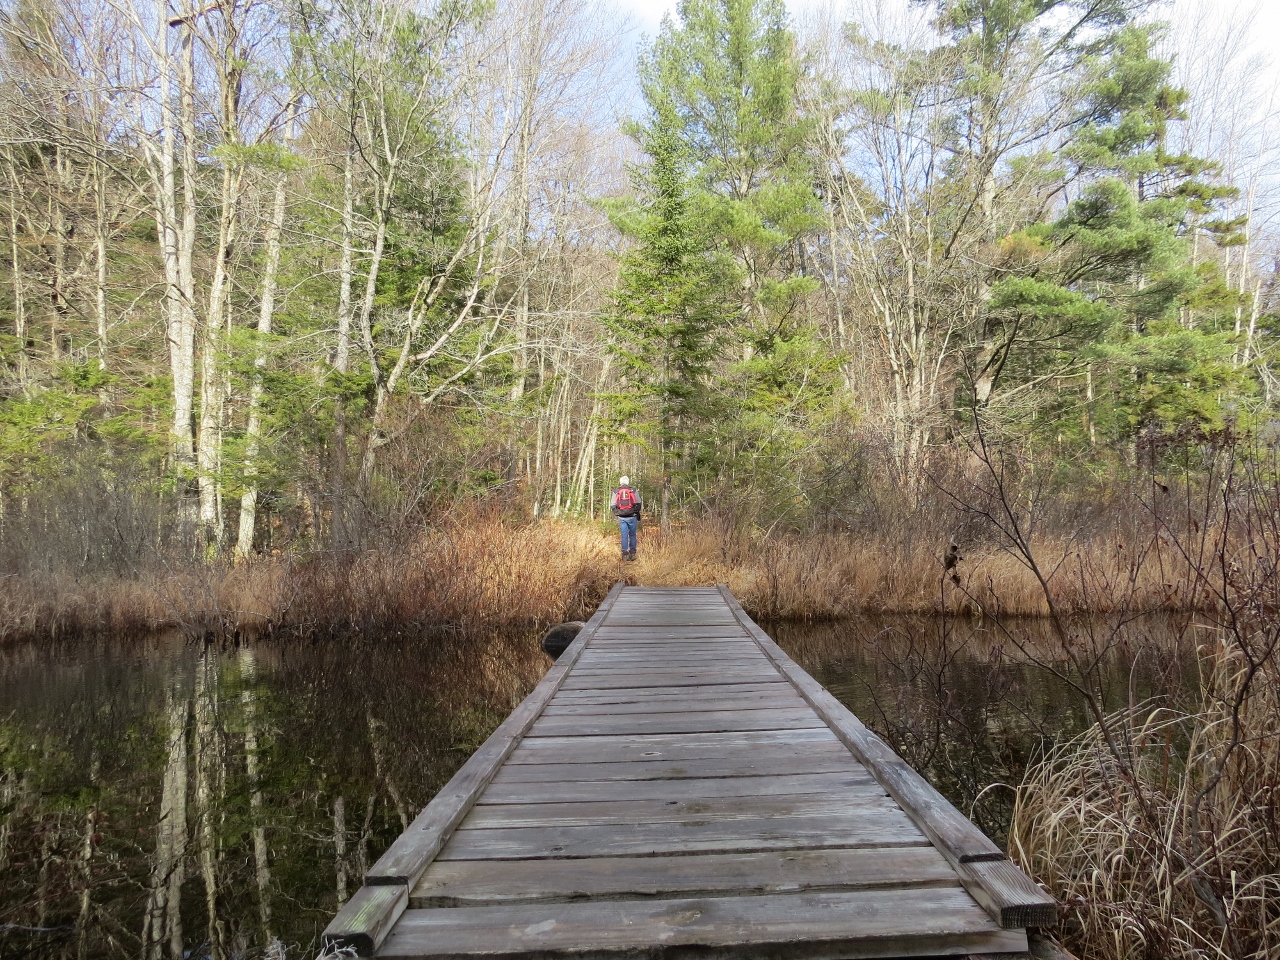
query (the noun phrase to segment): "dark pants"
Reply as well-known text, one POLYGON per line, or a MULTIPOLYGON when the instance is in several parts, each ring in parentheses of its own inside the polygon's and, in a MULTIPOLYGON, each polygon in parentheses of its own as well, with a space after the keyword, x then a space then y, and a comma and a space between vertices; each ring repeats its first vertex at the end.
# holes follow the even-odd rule
POLYGON ((632 517, 618 517, 621 540, 621 550, 623 554, 631 554, 636 552, 637 531, 639 518, 634 516, 632 517))

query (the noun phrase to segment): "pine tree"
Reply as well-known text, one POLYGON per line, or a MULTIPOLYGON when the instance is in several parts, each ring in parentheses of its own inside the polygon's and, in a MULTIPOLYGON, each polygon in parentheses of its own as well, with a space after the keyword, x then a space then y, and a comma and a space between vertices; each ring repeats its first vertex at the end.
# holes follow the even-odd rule
POLYGON ((663 99, 655 105, 650 124, 636 132, 650 161, 633 175, 641 206, 616 218, 621 228, 637 242, 623 259, 613 310, 604 320, 614 338, 611 347, 621 366, 623 385, 609 400, 616 433, 647 446, 656 446, 662 473, 662 523, 668 524, 673 482, 697 466, 699 448, 706 438, 705 427, 715 408, 712 368, 731 314, 729 284, 735 273, 731 263, 715 250, 714 238, 706 226, 704 197, 693 186, 688 175, 688 154, 671 104, 663 99))
POLYGON ((804 274, 800 240, 815 228, 819 210, 813 187, 812 160, 805 148, 812 126, 799 109, 798 90, 802 72, 782 0, 681 0, 678 9, 680 25, 666 19, 650 54, 641 60, 640 71, 646 101, 669 103, 674 127, 687 148, 697 184, 708 192, 707 216, 715 232, 733 253, 741 268, 740 313, 748 358, 757 349, 768 350, 776 338, 790 333, 798 299, 815 286, 804 274))

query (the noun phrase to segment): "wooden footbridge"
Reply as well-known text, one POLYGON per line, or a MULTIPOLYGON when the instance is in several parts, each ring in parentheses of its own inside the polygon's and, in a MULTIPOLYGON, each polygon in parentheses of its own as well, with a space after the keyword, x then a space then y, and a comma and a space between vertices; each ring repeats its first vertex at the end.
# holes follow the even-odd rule
POLYGON ((702 960, 757 957, 775 960, 1023 954, 1029 949, 1026 928, 1054 923, 1057 907, 998 848, 784 653, 744 612, 726 588, 624 588, 619 584, 541 682, 382 857, 325 932, 326 946, 362 956, 512 960, 648 958, 702 960))

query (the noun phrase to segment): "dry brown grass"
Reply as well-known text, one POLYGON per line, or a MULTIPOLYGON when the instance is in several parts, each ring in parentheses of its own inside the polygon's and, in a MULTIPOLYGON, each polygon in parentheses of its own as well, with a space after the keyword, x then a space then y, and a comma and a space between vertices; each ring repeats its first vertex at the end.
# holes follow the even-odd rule
POLYGON ((1129 763, 1119 763, 1100 725, 1060 747, 1029 773, 1018 793, 1010 835, 1011 853, 1059 898, 1067 910, 1062 929, 1074 951, 1084 960, 1135 958, 1273 958, 1280 955, 1280 671, 1272 659, 1251 679, 1248 659, 1236 645, 1224 641, 1204 653, 1206 697, 1198 713, 1139 708, 1109 717, 1112 742, 1121 742, 1129 763))
MULTIPOLYGON (((1091 703, 1095 724, 1079 738, 1062 746, 1028 773, 1018 793, 1010 834, 1014 854, 1067 906, 1063 926, 1070 945, 1085 960, 1226 958, 1264 960, 1280 956, 1280 473, 1274 460, 1240 459, 1228 448, 1198 490, 1190 490, 1140 553, 1147 560, 1163 549, 1183 559, 1191 580, 1183 589, 1188 601, 1214 611, 1204 621, 1195 655, 1200 677, 1195 695, 1106 714, 1096 693, 1098 655, 1123 635, 1121 627, 1091 650, 1090 636, 1065 617, 1051 617, 1063 654, 1079 671, 1077 690, 1091 703)), ((1042 660, 1044 668, 1060 672, 1060 665, 1042 660)))
POLYGON ((353 553, 322 553, 303 558, 273 557, 242 564, 194 564, 156 569, 140 577, 83 583, 54 575, 11 576, 0 599, 0 641, 94 632, 131 633, 177 628, 197 637, 268 631, 347 634, 414 631, 475 632, 529 627, 589 615, 618 577, 611 540, 597 528, 563 523, 509 524, 487 510, 457 516, 397 547, 353 553))
MULTIPOLYGON (((656 532, 643 534, 639 560, 624 571, 633 582, 652 585, 707 585, 725 582, 753 615, 768 619, 836 619, 860 612, 990 614, 1044 617, 1049 611, 1045 593, 1032 571, 1009 552, 990 547, 964 548, 956 585, 943 573, 946 540, 930 543, 830 534, 765 538, 748 532, 725 532, 710 524, 691 524, 663 537, 656 532)), ((1170 546, 1156 539, 1144 552, 1115 535, 1085 543, 1065 538, 1043 542, 1039 553, 1051 559, 1050 591, 1060 610, 1067 612, 1186 610, 1203 603, 1192 570, 1170 546)))
MULTIPOLYGON (((473 509, 420 532, 404 544, 357 553, 321 553, 299 558, 268 557, 245 564, 193 564, 163 568, 129 579, 83 582, 53 575, 9 577, 0 600, 0 640, 93 631, 132 632, 179 627, 198 635, 281 629, 324 632, 500 629, 550 623, 587 616, 615 580, 654 586, 728 584, 752 615, 766 619, 837 619, 861 612, 1045 615, 1045 594, 1030 570, 1009 553, 990 547, 963 548, 959 588, 942 574, 946 543, 837 534, 767 536, 703 522, 676 527, 664 538, 653 523, 642 531, 638 562, 625 564, 618 559, 616 532, 609 525, 551 521, 513 524, 492 511, 473 509)), ((1041 551, 1055 570, 1049 586, 1061 610, 1072 611, 1185 609, 1199 601, 1185 565, 1158 541, 1144 555, 1118 536, 1087 543, 1046 540, 1041 551)))
POLYGON ((286 580, 287 594, 280 613, 284 624, 327 630, 431 628, 473 631, 546 624, 592 612, 616 578, 610 541, 593 528, 560 523, 506 524, 494 514, 469 514, 425 532, 401 548, 368 552, 355 557, 319 557, 297 566, 286 580))

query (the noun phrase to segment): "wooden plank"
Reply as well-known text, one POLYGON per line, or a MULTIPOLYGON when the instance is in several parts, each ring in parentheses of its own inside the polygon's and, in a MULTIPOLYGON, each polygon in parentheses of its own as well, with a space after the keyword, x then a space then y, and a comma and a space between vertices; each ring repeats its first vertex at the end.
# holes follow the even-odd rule
POLYGON ((886 887, 904 888, 927 885, 959 886, 949 865, 933 847, 775 851, 761 853, 523 861, 458 861, 433 863, 409 897, 413 908, 474 906, 498 903, 626 899, 637 897, 717 896, 886 887))
POLYGON ((690 676, 700 677, 702 684, 720 682, 720 677, 731 674, 734 679, 753 676, 762 678, 759 682, 771 682, 778 674, 775 668, 766 660, 755 662, 717 658, 703 661, 673 660, 662 658, 660 662, 648 661, 635 661, 611 663, 601 660, 585 666, 574 672, 573 679, 618 677, 646 681, 646 686, 651 679, 657 680, 665 675, 677 675, 683 678, 690 676))
POLYGON ((649 670, 656 665, 693 664, 701 666, 720 663, 729 664, 747 663, 752 665, 769 664, 768 659, 757 649, 749 649, 744 646, 741 650, 727 651, 721 648, 702 650, 676 649, 664 648, 656 653, 636 652, 630 649, 617 652, 602 648, 593 647, 589 652, 589 658, 581 665, 584 669, 590 664, 599 663, 611 666, 622 665, 636 665, 649 670))
POLYGON ((701 660, 709 658, 734 659, 739 657, 756 658, 762 656, 758 646, 749 640, 720 641, 713 645, 695 641, 684 641, 640 644, 629 641, 592 643, 590 652, 595 656, 651 662, 667 657, 688 657, 701 660))
POLYGON ((531 693, 470 758, 374 865, 364 880, 370 884, 414 884, 500 766, 507 758, 569 673, 597 627, 604 620, 622 588, 620 583, 614 587, 591 619, 531 693))
POLYGON ((615 647, 593 644, 587 655, 587 662, 598 660, 613 663, 639 663, 647 665, 672 660, 693 661, 701 664, 719 662, 769 662, 757 645, 736 642, 729 648, 722 645, 703 647, 692 647, 688 644, 664 645, 656 651, 647 649, 639 650, 635 644, 629 643, 615 647))
POLYGON ((829 960, 1026 950, 1026 935, 1020 931, 1001 931, 961 889, 921 887, 916 889, 784 894, 738 897, 509 905, 407 911, 379 953, 386 957, 461 957, 491 960, 576 955, 586 958, 645 957, 667 960, 716 960, 753 956, 781 960, 829 960))
POLYGON ((704 778, 596 781, 590 780, 565 780, 543 783, 523 783, 495 778, 478 801, 475 809, 488 804, 619 801, 657 800, 676 801, 696 799, 707 800, 728 797, 813 794, 838 796, 844 799, 858 799, 864 796, 885 796, 884 789, 861 767, 846 772, 790 775, 768 775, 704 778))
POLYGON ((897 809, 896 804, 881 790, 855 795, 790 794, 671 800, 622 800, 476 805, 461 824, 460 830, 502 829, 532 827, 632 825, 705 823, 770 818, 841 818, 853 813, 860 815, 897 809))
POLYGON ((666 652, 687 652, 731 655, 737 653, 759 654, 759 647, 749 638, 744 636, 740 638, 722 638, 718 639, 694 638, 652 640, 643 642, 630 639, 604 639, 592 642, 592 651, 604 651, 628 654, 634 656, 654 656, 666 652))
POLYGON ((739 623, 712 626, 687 626, 671 625, 639 627, 604 624, 600 633, 601 640, 610 642, 665 643, 681 642, 730 643, 750 639, 739 623))
POLYGON ((930 842, 900 809, 887 806, 870 810, 853 810, 813 817, 789 816, 716 820, 698 818, 664 823, 521 827, 498 829, 473 829, 462 826, 454 832, 447 846, 437 856, 441 860, 564 858, 610 856, 648 856, 656 854, 846 847, 925 845, 930 842))
POLYGON ((825 728, 824 722, 806 707, 802 709, 774 709, 580 716, 540 717, 530 729, 529 736, 591 736, 625 734, 694 733, 760 730, 786 730, 825 728))
POLYGON ((744 653, 755 655, 761 652, 752 639, 745 637, 740 638, 711 640, 694 638, 671 640, 655 640, 644 642, 625 640, 597 639, 592 642, 592 651, 617 652, 639 657, 659 656, 668 653, 688 652, 702 654, 734 655, 744 653))
POLYGON ((733 625, 733 619, 722 603, 693 606, 677 603, 655 604, 632 606, 626 609, 614 609, 609 622, 615 626, 635 625, 718 626, 733 625))
POLYGON ((713 683, 692 687, 660 687, 626 688, 607 690, 559 690, 552 703, 557 705, 575 703, 626 704, 676 698, 686 700, 727 696, 780 695, 789 695, 796 692, 789 684, 780 685, 772 681, 767 683, 722 685, 713 683))
MULTIPOLYGON (((705 672, 663 673, 628 675, 613 675, 605 673, 567 678, 562 685, 562 689, 599 689, 639 688, 650 686, 704 686, 709 678, 705 672)), ((716 673, 717 683, 729 684, 736 683, 748 684, 776 682, 787 683, 786 678, 773 671, 754 670, 750 671, 729 671, 716 673)))
POLYGON ((807 752, 814 746, 823 745, 834 755, 850 754, 830 730, 825 728, 805 728, 793 730, 684 734, 619 735, 584 737, 527 737, 510 756, 508 763, 625 761, 632 760, 676 759, 689 760, 714 757, 745 756, 762 747, 785 747, 794 753, 802 747, 807 752))
POLYGON ((377 950, 408 906, 408 887, 401 885, 388 886, 364 886, 347 902, 322 933, 322 942, 328 954, 347 949, 360 957, 370 957, 377 950))
POLYGON ((730 612, 722 610, 714 614, 679 611, 671 614, 653 613, 637 613, 627 616, 613 616, 608 623, 611 630, 642 629, 649 635, 663 636, 668 634, 676 636, 702 632, 707 636, 739 636, 740 632, 730 612))
POLYGON ((631 675, 647 678, 658 672, 702 673, 708 681, 726 670, 738 671, 756 671, 764 673, 777 673, 774 667, 764 656, 752 657, 715 655, 704 657, 678 655, 649 658, 617 658, 596 654, 588 663, 580 663, 575 676, 600 674, 631 675))
POLYGON ((719 597, 708 594, 700 597, 694 597, 682 594, 672 596, 641 597, 634 595, 627 595, 615 608, 615 615, 623 615, 634 610, 655 610, 663 612, 710 611, 720 613, 724 609, 719 597))
POLYGON ((759 748, 739 751, 734 757, 706 757, 691 761, 687 759, 660 759, 623 762, 535 763, 506 764, 491 783, 517 783, 526 784, 570 780, 585 781, 633 782, 637 781, 751 777, 768 776, 781 778, 795 775, 833 773, 852 773, 865 770, 842 745, 836 743, 837 749, 823 748, 820 756, 811 750, 798 755, 796 750, 788 748, 759 748))
POLYGON ((956 867, 961 881, 979 903, 1006 929, 1056 926, 1059 912, 1056 900, 1037 885, 1010 860, 966 863, 956 867))
POLYGON ((709 712, 729 710, 740 711, 807 708, 807 704, 792 691, 786 695, 753 693, 745 696, 728 696, 685 698, 649 698, 640 702, 622 703, 562 702, 555 700, 544 709, 543 718, 609 715, 709 712))

